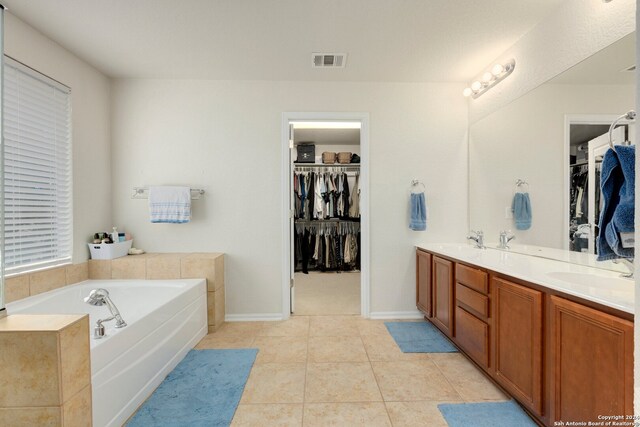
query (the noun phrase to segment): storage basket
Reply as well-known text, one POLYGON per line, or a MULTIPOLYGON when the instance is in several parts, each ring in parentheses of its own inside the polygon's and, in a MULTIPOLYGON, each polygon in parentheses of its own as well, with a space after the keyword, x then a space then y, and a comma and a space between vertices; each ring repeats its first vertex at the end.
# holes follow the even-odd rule
POLYGON ((351 159, 352 153, 350 152, 339 152, 337 156, 338 163, 343 164, 347 164, 351 163, 351 159))
POLYGON ((323 152, 322 156, 322 160, 324 164, 334 164, 336 160, 336 153, 334 152, 323 152))
POLYGON ((88 244, 90 251, 91 255, 91 259, 102 260, 108 260, 117 258, 122 257, 127 255, 129 250, 132 246, 133 239, 128 241, 109 244, 96 244, 90 243, 88 244))
POLYGON ((297 158, 296 163, 315 163, 315 144, 307 142, 308 143, 303 143, 297 146, 297 158))

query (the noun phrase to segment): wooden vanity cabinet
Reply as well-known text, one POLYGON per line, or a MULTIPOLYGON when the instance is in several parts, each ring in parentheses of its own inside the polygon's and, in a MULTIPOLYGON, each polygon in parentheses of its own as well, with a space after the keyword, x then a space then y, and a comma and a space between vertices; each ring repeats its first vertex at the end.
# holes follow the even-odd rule
POLYGON ((432 269, 433 269, 432 277, 433 295, 432 301, 433 307, 432 312, 433 316, 431 320, 433 324, 449 337, 454 337, 454 284, 453 280, 454 268, 454 264, 449 260, 433 255, 432 269))
POLYGON ((549 327, 548 334, 549 350, 548 377, 550 390, 549 397, 550 421, 599 421, 598 416, 609 415, 633 415, 633 323, 601 311, 550 294, 549 299, 549 327))
POLYGON ((432 277, 431 273, 432 255, 426 252, 417 249, 416 254, 416 303, 417 307, 426 317, 431 318, 432 316, 432 277))
POLYGON ((489 320, 490 316, 489 305, 489 298, 488 275, 485 271, 462 264, 455 263, 455 298, 455 342, 477 363, 487 371, 490 367, 490 329, 489 320))
POLYGON ((531 411, 539 416, 543 415, 542 399, 543 395, 543 361, 542 357, 543 345, 543 324, 542 320, 543 310, 543 293, 498 277, 492 276, 491 281, 491 289, 493 308, 493 336, 494 362, 494 377, 504 388, 531 411))

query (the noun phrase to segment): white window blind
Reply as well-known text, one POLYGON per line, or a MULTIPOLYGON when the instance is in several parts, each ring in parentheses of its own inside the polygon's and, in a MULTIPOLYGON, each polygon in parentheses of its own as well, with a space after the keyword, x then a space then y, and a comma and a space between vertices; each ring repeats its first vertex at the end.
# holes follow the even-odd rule
POLYGON ((71 111, 70 90, 59 83, 9 58, 5 58, 4 81, 4 204, 5 223, 4 242, 5 269, 8 274, 70 262, 72 249, 71 111))

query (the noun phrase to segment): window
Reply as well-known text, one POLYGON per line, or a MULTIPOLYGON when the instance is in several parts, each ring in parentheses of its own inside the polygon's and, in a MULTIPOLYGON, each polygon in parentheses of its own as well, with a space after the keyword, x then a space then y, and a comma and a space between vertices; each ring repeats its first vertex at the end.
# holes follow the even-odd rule
POLYGON ((5 57, 4 80, 4 217, 5 221, 4 242, 5 267, 8 274, 70 262, 72 247, 71 133, 71 112, 70 89, 10 58, 5 57))

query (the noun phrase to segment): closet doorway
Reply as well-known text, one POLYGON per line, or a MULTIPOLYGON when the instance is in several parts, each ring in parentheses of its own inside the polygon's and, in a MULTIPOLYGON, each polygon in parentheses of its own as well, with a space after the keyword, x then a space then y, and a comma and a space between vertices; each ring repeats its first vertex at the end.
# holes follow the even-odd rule
POLYGON ((283 289, 283 316, 296 315, 359 315, 368 316, 369 308, 368 264, 368 211, 367 146, 366 141, 368 118, 364 115, 285 114, 287 131, 285 193, 287 223, 285 245, 285 277, 283 289))
POLYGON ((613 145, 625 145, 634 140, 634 128, 624 121, 609 134, 609 128, 611 123, 617 116, 603 116, 568 116, 565 122, 565 148, 568 155, 566 207, 568 238, 566 246, 570 251, 597 254, 595 240, 599 232, 599 218, 603 202, 600 196, 600 173, 603 156, 609 148, 610 138, 613 145))

